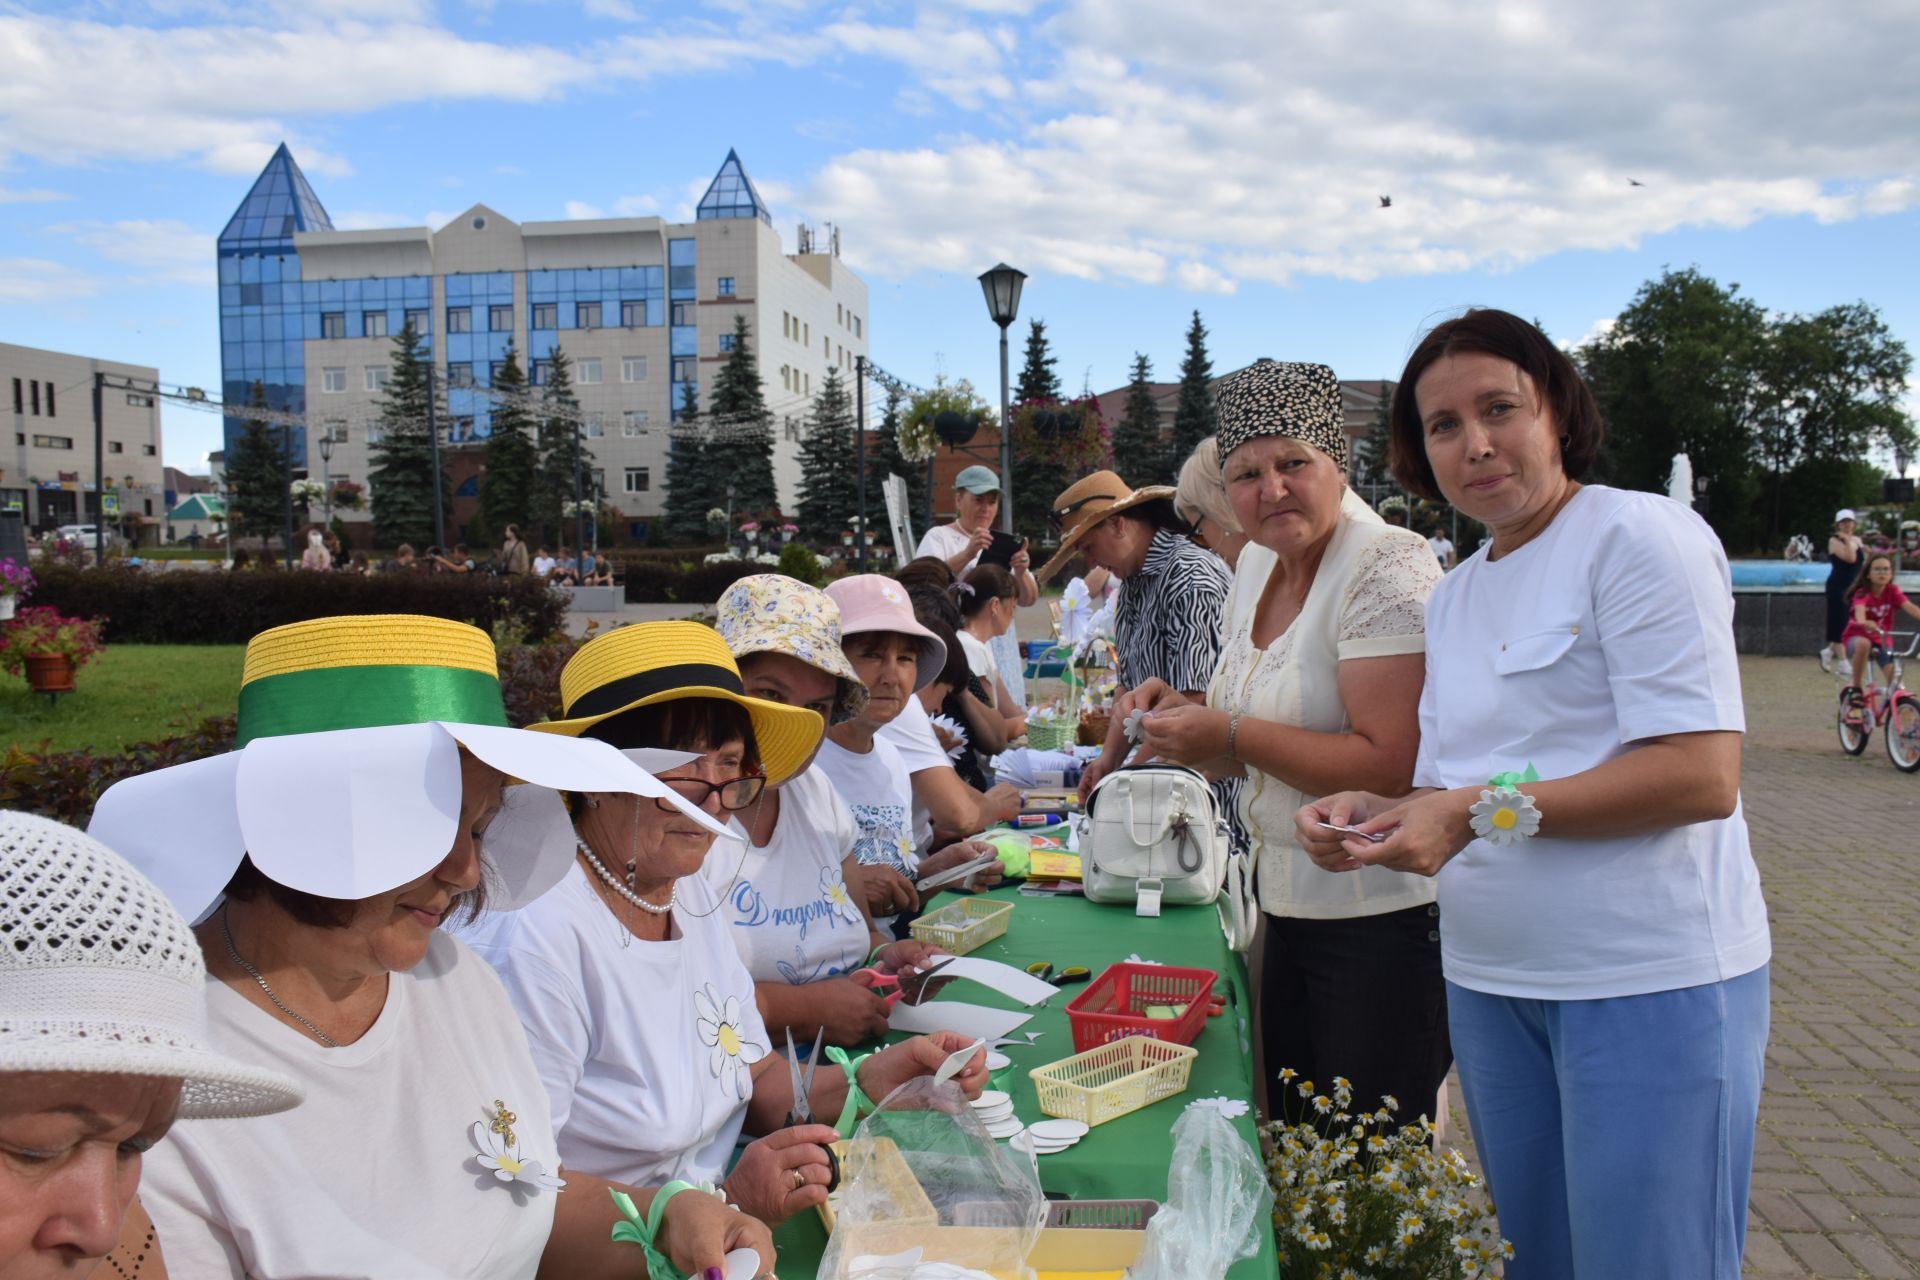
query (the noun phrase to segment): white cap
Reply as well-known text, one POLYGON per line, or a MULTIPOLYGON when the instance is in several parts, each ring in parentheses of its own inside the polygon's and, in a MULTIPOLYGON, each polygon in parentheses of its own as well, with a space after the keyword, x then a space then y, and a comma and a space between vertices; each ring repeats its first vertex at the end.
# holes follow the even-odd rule
POLYGON ((1843 521, 1857 520, 1856 512, 1850 508, 1842 508, 1836 514, 1833 521, 1837 524, 1843 521))
POLYGON ((283 1111, 303 1099, 301 1087, 285 1077, 229 1059, 206 1047, 206 974, 200 949, 187 924, 158 888, 118 855, 83 832, 36 815, 0 810, 0 1073, 33 1071, 122 1074, 182 1078, 179 1118, 237 1118, 283 1111))

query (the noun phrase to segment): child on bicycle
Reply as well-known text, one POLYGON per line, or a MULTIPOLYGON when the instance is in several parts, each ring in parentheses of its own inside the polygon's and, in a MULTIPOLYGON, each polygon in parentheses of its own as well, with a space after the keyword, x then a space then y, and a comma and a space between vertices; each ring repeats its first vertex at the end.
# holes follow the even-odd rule
POLYGON ((1879 667, 1883 682, 1891 679, 1891 634, 1896 614, 1902 612, 1920 620, 1920 609, 1894 582, 1894 561, 1886 552, 1869 552, 1848 594, 1851 617, 1842 634, 1842 645, 1852 661, 1852 682, 1841 695, 1850 706, 1865 706, 1863 682, 1869 658, 1879 667))

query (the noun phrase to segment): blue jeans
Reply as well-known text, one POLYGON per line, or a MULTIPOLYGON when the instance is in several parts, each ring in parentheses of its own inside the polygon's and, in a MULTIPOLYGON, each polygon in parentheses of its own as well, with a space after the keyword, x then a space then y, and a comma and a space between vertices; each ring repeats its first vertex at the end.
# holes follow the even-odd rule
POLYGON ((1769 1018, 1769 969, 1765 967, 1724 982, 1634 996, 1564 1001, 1496 997, 1447 983, 1450 1030, 1468 1113, 1502 1231, 1515 1249, 1508 1280, 1739 1280, 1769 1018))

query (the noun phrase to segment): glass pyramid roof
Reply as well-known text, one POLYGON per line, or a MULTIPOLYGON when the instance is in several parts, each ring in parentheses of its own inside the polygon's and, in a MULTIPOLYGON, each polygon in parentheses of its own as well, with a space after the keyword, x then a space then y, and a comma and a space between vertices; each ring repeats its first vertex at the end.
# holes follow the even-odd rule
POLYGON ((745 172, 736 152, 730 148, 727 158, 697 206, 697 220, 706 220, 756 217, 768 225, 772 224, 770 212, 745 172))
POLYGON ((223 254, 290 249, 295 231, 333 230, 332 222, 285 145, 281 143, 219 237, 218 246, 223 254))

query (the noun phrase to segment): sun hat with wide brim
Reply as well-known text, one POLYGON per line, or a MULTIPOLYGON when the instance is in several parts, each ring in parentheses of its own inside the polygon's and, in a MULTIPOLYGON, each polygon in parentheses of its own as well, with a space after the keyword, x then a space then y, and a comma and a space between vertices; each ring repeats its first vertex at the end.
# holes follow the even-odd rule
POLYGON ((945 642, 917 620, 907 589, 893 579, 883 575, 863 574, 841 578, 826 587, 826 593, 840 608, 842 637, 865 633, 884 632, 906 635, 918 643, 915 692, 935 681, 945 664, 947 652, 945 642))
POLYGON ((806 766, 818 747, 826 726, 817 712, 745 696, 738 667, 725 642, 714 629, 694 622, 673 621, 627 625, 588 641, 568 662, 561 673, 562 719, 530 726, 541 733, 577 737, 602 721, 626 711, 681 699, 712 698, 734 703, 745 710, 751 722, 762 767, 769 786, 777 786, 806 766))
POLYGON ((791 657, 836 679, 838 686, 832 717, 836 724, 858 714, 869 701, 869 693, 843 652, 840 608, 826 592, 781 574, 759 574, 740 579, 725 591, 716 607, 715 630, 737 662, 758 654, 773 653, 791 657))
POLYGON ((197 922, 212 911, 244 856, 275 883, 319 896, 355 902, 406 885, 439 865, 455 842, 463 789, 461 749, 507 776, 501 807, 482 840, 490 909, 509 910, 529 903, 561 880, 574 857, 574 837, 559 791, 608 791, 667 798, 719 835, 724 827, 607 743, 563 739, 510 728, 503 709, 493 641, 477 627, 409 614, 325 618, 273 628, 250 640, 244 661, 235 751, 122 780, 101 795, 88 830, 150 877, 189 920, 197 922))
POLYGON ((301 1102, 304 1093, 296 1081, 214 1051, 207 1043, 205 970, 200 948, 186 921, 156 885, 120 856, 81 831, 33 814, 0 811, 0 1076, 14 1072, 51 1072, 177 1078, 183 1081, 178 1112, 181 1118, 240 1118, 281 1112, 301 1102))
POLYGON ((1110 516, 1159 499, 1172 499, 1178 491, 1172 486, 1149 486, 1135 490, 1114 472, 1102 470, 1091 473, 1062 492, 1052 505, 1051 514, 1061 530, 1061 542, 1056 552, 1035 575, 1037 581, 1045 582, 1072 558, 1080 541, 1104 520, 1110 516))

